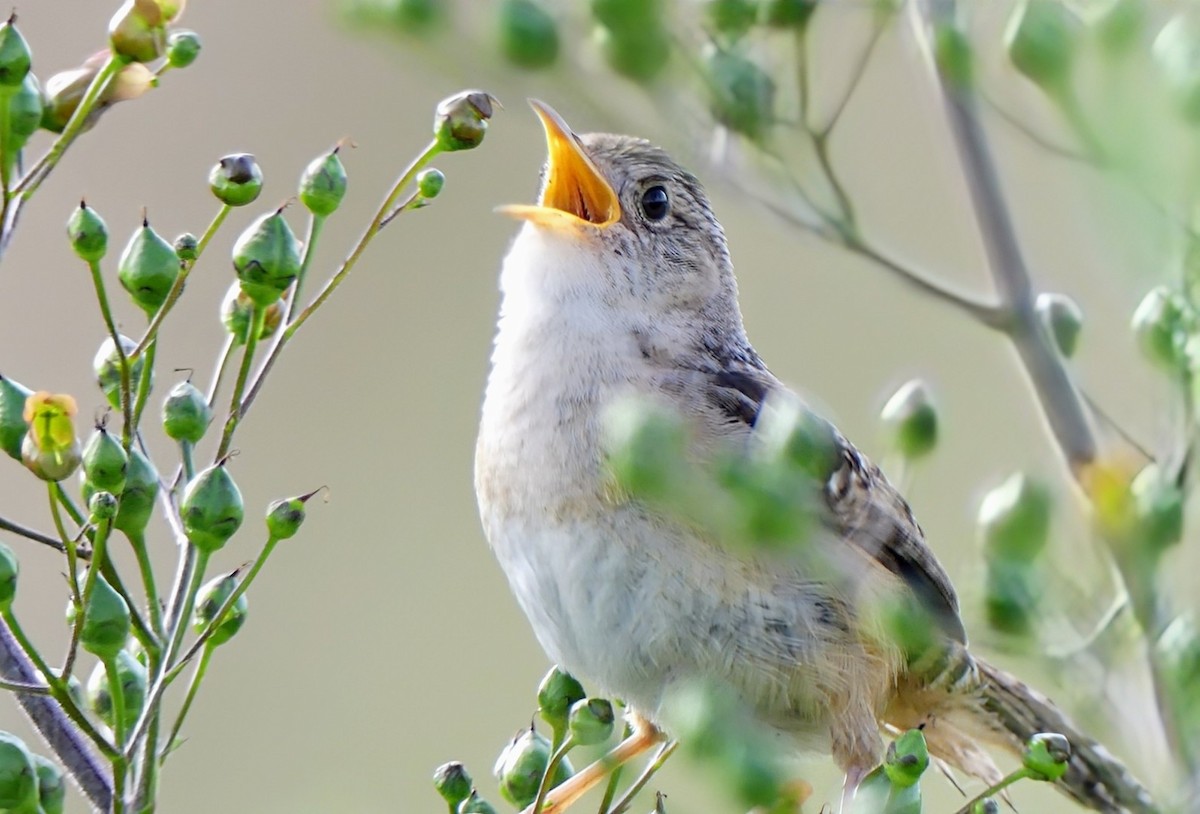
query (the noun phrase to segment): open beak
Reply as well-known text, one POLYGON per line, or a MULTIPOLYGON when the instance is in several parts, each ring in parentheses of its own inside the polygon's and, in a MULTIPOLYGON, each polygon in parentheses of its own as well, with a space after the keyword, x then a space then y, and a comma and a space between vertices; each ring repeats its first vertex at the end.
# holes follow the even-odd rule
POLYGON ((545 226, 559 228, 585 226, 603 229, 617 222, 622 214, 616 193, 584 151, 578 139, 558 113, 541 101, 530 99, 530 103, 542 124, 546 135, 548 151, 548 166, 544 185, 538 205, 511 205, 498 208, 500 212, 545 226))

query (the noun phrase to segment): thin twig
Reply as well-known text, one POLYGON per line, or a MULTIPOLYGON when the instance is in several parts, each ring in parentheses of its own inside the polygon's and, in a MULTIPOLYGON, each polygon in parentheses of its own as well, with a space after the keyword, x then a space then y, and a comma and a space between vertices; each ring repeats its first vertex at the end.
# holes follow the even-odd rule
MULTIPOLYGON (((0 529, 18 535, 47 546, 61 553, 65 552, 65 546, 60 540, 0 516, 0 529)), ((87 559, 83 552, 79 552, 80 559, 87 559)))

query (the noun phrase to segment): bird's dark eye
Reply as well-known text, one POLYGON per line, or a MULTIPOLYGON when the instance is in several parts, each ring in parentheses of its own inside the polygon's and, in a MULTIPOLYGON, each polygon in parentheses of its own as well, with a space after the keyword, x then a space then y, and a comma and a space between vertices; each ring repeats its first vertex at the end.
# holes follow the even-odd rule
POLYGON ((643 194, 641 201, 641 208, 648 219, 656 221, 664 219, 670 211, 670 201, 666 189, 659 184, 646 190, 643 194))

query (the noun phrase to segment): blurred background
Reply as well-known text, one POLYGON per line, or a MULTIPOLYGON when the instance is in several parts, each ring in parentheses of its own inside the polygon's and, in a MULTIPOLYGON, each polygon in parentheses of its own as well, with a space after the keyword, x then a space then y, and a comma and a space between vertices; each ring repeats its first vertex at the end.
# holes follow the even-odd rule
MULTIPOLYGON (((263 530, 254 520, 270 500, 328 485, 329 503, 313 501, 303 532, 282 546, 250 593, 250 619, 238 638, 220 650, 163 781, 163 812, 434 811, 443 807, 428 782, 435 765, 463 759, 492 799, 491 762, 536 708, 534 689, 548 666, 479 530, 471 482, 475 431, 497 305, 497 266, 516 227, 492 208, 534 197, 545 143, 524 98, 546 99, 578 130, 635 130, 678 153, 708 182, 735 259, 748 331, 775 373, 804 392, 868 453, 883 458, 878 409, 900 383, 919 375, 934 389, 943 417, 940 451, 913 471, 908 495, 931 544, 955 580, 978 648, 1083 711, 1088 728, 1104 736, 1114 695, 1123 696, 1120 716, 1144 714, 1138 670, 1117 678, 1074 674, 1065 689, 1055 671, 994 642, 980 619, 981 566, 973 521, 980 495, 1016 469, 1031 471, 1056 484, 1059 499, 1050 559, 1077 586, 1080 614, 1098 619, 1113 597, 1108 567, 1089 537, 1015 357, 1000 337, 900 285, 882 271, 786 224, 736 190, 709 160, 726 154, 692 119, 672 120, 623 79, 587 67, 541 74, 503 68, 486 36, 444 34, 426 42, 346 26, 327 0, 193 1, 183 20, 205 43, 196 65, 167 74, 160 89, 113 109, 75 146, 29 208, 0 272, 0 372, 35 388, 76 395, 82 427, 105 406, 91 375, 91 357, 105 335, 86 272, 64 239, 63 222, 82 196, 106 218, 112 235, 106 269, 115 282, 115 256, 146 210, 160 233, 201 232, 218 208, 205 183, 209 167, 226 152, 251 151, 263 166, 267 184, 258 203, 236 212, 196 270, 160 347, 155 408, 182 367, 206 385, 224 337, 217 306, 233 277, 227 253, 242 224, 292 196, 301 168, 339 139, 348 138, 349 195, 327 227, 311 279, 336 268, 399 171, 427 142, 437 100, 464 87, 484 87, 504 103, 480 149, 439 158, 448 185, 434 206, 400 217, 377 239, 349 282, 292 343, 239 435, 232 469, 246 496, 248 522, 213 567, 230 569, 256 555, 263 530)), ((1073 295, 1087 315, 1077 369, 1091 396, 1151 449, 1171 430, 1166 383, 1138 358, 1126 324, 1143 291, 1164 275, 1175 250, 1146 209, 1092 170, 1058 159, 996 120, 990 122, 1012 207, 1040 286, 1073 295)), ((980 248, 938 104, 906 23, 885 37, 834 140, 833 153, 875 242, 965 290, 989 291, 980 248)), ((102 48, 114 3, 60 0, 24 3, 19 19, 43 78, 102 48)), ((55 553, 9 538, 21 558, 24 579, 16 610, 50 654, 65 649, 63 565, 55 553)), ((858 4, 835 2, 818 22, 827 67, 813 78, 818 90, 845 81, 844 53, 863 24, 858 4)), ((673 811, 733 811, 711 781, 677 758, 655 783, 673 811)), ((7 458, 0 466, 2 514, 42 529, 48 525, 43 486, 7 458)), ((1162 747, 1158 732, 1144 728, 1112 746, 1152 782, 1162 747)), ((1001 76, 1003 104, 1051 128, 1055 118, 1014 76, 1001 76)), ((840 782, 827 758, 816 756, 800 764, 821 799, 835 799, 840 782)), ((926 783, 938 811, 954 810, 962 799, 940 776, 926 783)), ((1013 795, 1025 811, 1052 804, 1053 795, 1023 783, 1013 795)), ((144 320, 113 284, 118 320, 136 336, 144 320)), ((1197 558, 1195 545, 1173 572, 1176 590, 1194 588, 1197 558)), ((31 737, 11 699, 2 698, 0 727, 31 737)), ((471 4, 467 28, 484 30, 490 4, 471 4)), ((163 461, 174 459, 163 438, 149 439, 163 461)), ((170 546, 164 527, 153 525, 151 542, 170 546)), ((998 58, 984 54, 984 70, 1000 76, 998 58)), ((983 17, 995 41, 1003 17, 983 17)), ((161 579, 175 553, 163 550, 161 579)))

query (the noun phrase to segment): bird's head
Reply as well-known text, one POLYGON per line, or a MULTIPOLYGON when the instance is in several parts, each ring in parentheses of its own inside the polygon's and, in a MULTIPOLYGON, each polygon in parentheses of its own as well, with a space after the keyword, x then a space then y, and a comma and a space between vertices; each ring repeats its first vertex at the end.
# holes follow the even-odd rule
POLYGON ((737 316, 736 289, 724 233, 698 180, 661 150, 643 139, 611 134, 576 135, 556 111, 541 102, 530 101, 545 130, 548 149, 538 204, 504 206, 501 211, 528 223, 512 246, 505 269, 505 289, 533 287, 538 295, 556 299, 591 299, 616 309, 666 317, 677 315, 708 319, 737 316))

